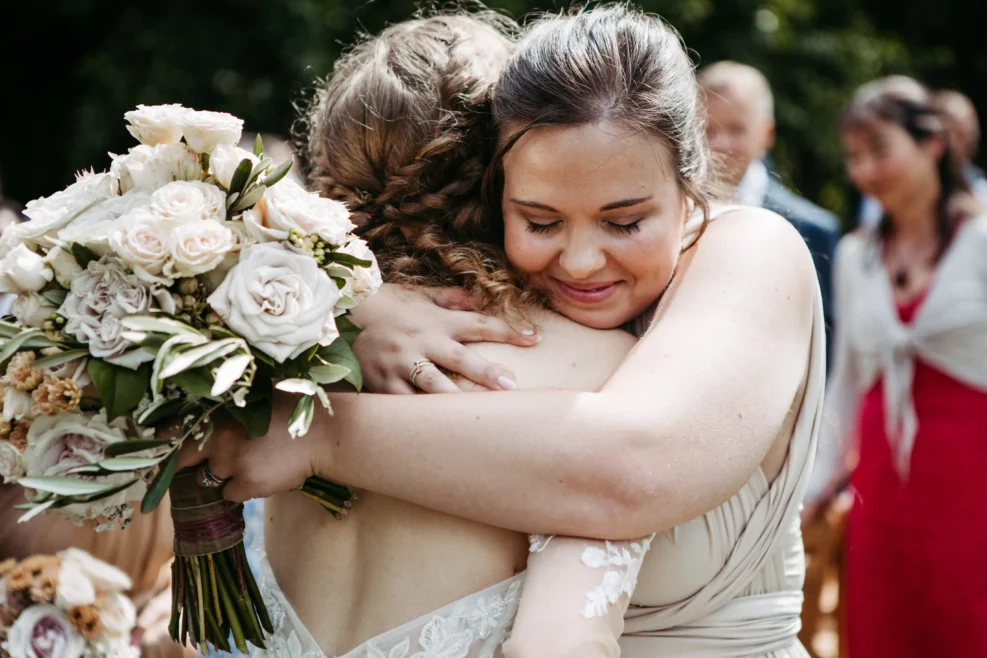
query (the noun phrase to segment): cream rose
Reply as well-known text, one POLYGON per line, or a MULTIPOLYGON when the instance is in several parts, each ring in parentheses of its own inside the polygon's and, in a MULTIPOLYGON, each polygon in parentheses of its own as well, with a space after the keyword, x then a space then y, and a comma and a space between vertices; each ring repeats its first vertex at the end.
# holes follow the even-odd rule
POLYGON ((355 227, 349 218, 349 213, 344 204, 309 192, 290 179, 284 179, 270 188, 253 208, 243 214, 243 221, 249 233, 257 240, 263 242, 287 240, 291 230, 296 229, 307 235, 317 235, 335 247, 344 244, 355 227))
POLYGON ((242 134, 243 120, 227 113, 204 111, 190 111, 182 118, 181 123, 186 143, 191 150, 200 153, 210 153, 220 144, 233 145, 239 142, 242 134))
POLYGON ((0 260, 0 293, 7 293, 22 294, 39 291, 54 278, 54 273, 46 264, 43 257, 34 252, 23 244, 20 244, 0 260))
POLYGON ((15 447, 7 441, 0 439, 0 476, 4 484, 9 484, 24 476, 26 472, 26 466, 22 453, 15 447))
POLYGON ((347 285, 344 289, 344 294, 348 294, 357 302, 376 293, 382 285, 382 276, 375 257, 364 240, 355 237, 338 251, 372 263, 369 267, 352 267, 353 277, 347 281, 347 285))
POLYGON ((333 309, 340 295, 338 288, 328 275, 320 269, 313 258, 290 251, 280 244, 260 244, 245 249, 241 254, 240 260, 213 294, 208 298, 208 302, 233 331, 237 332, 253 346, 281 362, 298 355, 316 344, 328 345, 339 335, 333 316, 333 309))
POLYGON ((69 288, 73 278, 82 272, 82 268, 68 249, 61 246, 56 246, 51 248, 44 258, 49 267, 53 270, 56 281, 64 288, 69 288))
POLYGON ((137 614, 135 606, 128 597, 121 593, 115 592, 104 595, 99 605, 102 624, 105 633, 113 638, 125 638, 129 639, 130 635, 137 623, 137 614))
POLYGON ((109 246, 134 272, 144 282, 170 284, 173 280, 161 275, 171 256, 169 246, 170 234, 178 222, 164 220, 146 208, 139 208, 116 220, 109 234, 109 246))
POLYGON ((113 156, 110 172, 120 180, 120 189, 124 193, 136 188, 145 188, 156 189, 174 181, 185 181, 198 180, 201 176, 201 166, 197 155, 189 151, 182 143, 176 144, 161 144, 154 146, 142 145, 132 148, 125 156, 113 156))
POLYGON ((93 210, 102 203, 116 196, 117 184, 115 177, 110 174, 97 174, 84 172, 77 177, 77 181, 65 189, 50 196, 29 201, 23 213, 31 219, 4 232, 4 238, 10 235, 10 242, 4 240, 5 246, 13 246, 22 242, 30 245, 53 246, 52 238, 61 230, 73 222, 82 214, 93 210))
POLYGON ((101 257, 110 250, 108 245, 109 237, 114 222, 121 217, 138 208, 146 207, 150 202, 150 191, 142 188, 135 188, 123 195, 103 202, 80 216, 57 234, 58 241, 63 244, 79 243, 84 245, 101 257))
POLYGON ((170 220, 192 221, 205 220, 223 221, 226 217, 226 194, 216 186, 198 181, 177 181, 166 185, 155 191, 151 197, 150 210, 161 219, 170 220))
POLYGON ((41 328, 45 321, 57 311, 58 307, 50 302, 41 294, 32 292, 24 294, 18 296, 14 303, 11 311, 20 325, 33 328, 41 328))
POLYGON ((65 613, 55 606, 47 604, 32 605, 24 610, 9 629, 5 648, 11 658, 80 658, 85 650, 85 641, 71 625, 65 613))
POLYGON ((97 601, 97 592, 95 586, 88 576, 72 562, 63 560, 58 571, 55 605, 67 611, 76 606, 91 605, 97 601))
POLYGON ((172 258, 169 273, 176 277, 189 277, 208 272, 218 266, 234 247, 234 236, 231 230, 221 223, 209 221, 188 221, 178 224, 170 233, 169 250, 172 258))
POLYGON ((118 568, 96 558, 84 551, 76 548, 69 548, 57 554, 62 560, 62 566, 69 565, 69 567, 77 570, 89 578, 97 590, 102 594, 115 594, 127 591, 132 587, 132 582, 129 576, 118 568))
POLYGON ((27 434, 27 448, 24 455, 28 472, 33 476, 64 476, 73 468, 97 463, 103 459, 106 446, 126 440, 124 431, 106 424, 101 417, 87 418, 78 412, 56 416, 40 416, 32 422, 27 434))
POLYGON ((72 287, 58 312, 67 319, 64 331, 86 345, 93 356, 121 366, 136 368, 139 364, 153 359, 153 354, 132 346, 123 336, 122 319, 131 315, 147 313, 151 306, 153 291, 115 257, 107 256, 99 261, 90 262, 86 270, 72 282, 72 287))
POLYGON ((190 110, 178 104, 152 106, 138 105, 136 110, 128 111, 124 116, 128 123, 127 130, 139 141, 143 144, 151 146, 162 144, 174 144, 179 142, 183 135, 181 124, 182 120, 190 110))
POLYGON ((220 144, 211 152, 209 160, 209 173, 225 188, 229 190, 235 170, 244 159, 250 160, 254 166, 259 162, 258 158, 251 153, 238 147, 225 144, 220 144))

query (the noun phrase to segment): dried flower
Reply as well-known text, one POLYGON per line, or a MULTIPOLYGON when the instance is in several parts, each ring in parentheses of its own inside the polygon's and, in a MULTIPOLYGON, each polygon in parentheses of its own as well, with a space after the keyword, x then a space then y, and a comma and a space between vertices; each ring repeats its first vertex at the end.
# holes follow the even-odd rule
POLYGON ((30 425, 23 422, 18 422, 9 433, 8 438, 9 443, 15 448, 22 453, 27 449, 27 436, 30 425))
POLYGON ((60 559, 54 556, 44 555, 32 555, 22 561, 20 567, 30 572, 32 576, 37 576, 47 569, 58 569, 60 563, 60 559))
POLYGON ((8 591, 21 591, 29 589, 33 583, 33 576, 29 571, 20 566, 17 566, 5 574, 5 584, 8 591))
POLYGON ((42 571, 36 578, 30 590, 30 595, 33 602, 40 603, 50 603, 54 602, 57 588, 57 568, 53 569, 49 568, 42 571))
MULTIPOLYGON (((10 434, 12 427, 11 423, 8 419, 4 418, 0 418, 0 439, 6 439, 10 434)), ((1 395, 0 399, 2 399, 1 395)))
POLYGON ((17 566, 17 561, 13 558, 8 558, 0 561, 0 576, 4 576, 11 571, 17 566))
POLYGON ((82 396, 82 391, 77 382, 69 378, 61 378, 45 377, 42 383, 33 392, 34 405, 32 410, 34 414, 53 416, 64 413, 70 413, 78 409, 82 396))
POLYGON ((12 357, 7 369, 7 379, 11 383, 19 390, 24 391, 30 391, 37 387, 43 380, 43 371, 32 367, 35 360, 35 354, 31 351, 25 351, 17 354, 12 357))
POLYGON ((80 633, 84 637, 90 640, 94 639, 99 636, 102 629, 99 611, 95 605, 89 605, 77 606, 71 609, 69 613, 69 621, 80 633))

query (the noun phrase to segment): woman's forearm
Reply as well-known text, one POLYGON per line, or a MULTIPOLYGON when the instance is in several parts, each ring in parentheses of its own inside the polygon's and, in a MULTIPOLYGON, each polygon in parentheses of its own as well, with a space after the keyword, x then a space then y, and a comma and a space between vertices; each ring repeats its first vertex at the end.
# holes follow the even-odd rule
POLYGON ((319 418, 309 438, 318 436, 329 442, 323 474, 355 486, 458 516, 517 531, 608 538, 632 538, 653 531, 653 517, 643 521, 635 512, 643 469, 633 463, 637 430, 629 422, 620 424, 621 413, 600 394, 553 391, 527 391, 522 395, 507 393, 458 394, 454 406, 445 404, 449 396, 387 396, 344 394, 332 396, 334 416, 319 418))

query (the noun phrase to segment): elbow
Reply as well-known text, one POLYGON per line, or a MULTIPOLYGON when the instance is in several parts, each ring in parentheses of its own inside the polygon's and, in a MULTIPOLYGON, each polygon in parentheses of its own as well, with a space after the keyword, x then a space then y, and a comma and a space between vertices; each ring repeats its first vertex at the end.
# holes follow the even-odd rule
POLYGON ((653 432, 642 433, 627 430, 606 445, 606 453, 594 460, 595 477, 593 490, 588 493, 585 513, 574 524, 571 535, 600 539, 623 540, 635 539, 671 527, 663 512, 674 507, 675 490, 670 473, 666 472, 665 464, 654 456, 653 432))

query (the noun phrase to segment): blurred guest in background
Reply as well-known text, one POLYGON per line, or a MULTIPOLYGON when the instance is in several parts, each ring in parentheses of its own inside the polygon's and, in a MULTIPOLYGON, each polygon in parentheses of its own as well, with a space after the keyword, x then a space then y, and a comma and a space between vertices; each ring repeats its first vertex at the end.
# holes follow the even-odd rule
MULTIPOLYGON (((968 177, 973 194, 983 203, 987 205, 987 181, 982 170, 972 163, 979 147, 980 127, 977 112, 971 100, 959 91, 945 90, 934 94, 933 101, 945 121, 951 148, 963 164, 964 173, 968 177)), ((874 228, 880 223, 883 210, 880 203, 873 196, 864 196, 861 201, 857 222, 863 227, 874 228)))
POLYGON ((721 61, 706 67, 699 73, 699 82, 705 94, 708 118, 707 131, 710 146, 718 165, 718 173, 723 183, 734 191, 734 198, 738 203, 766 208, 784 217, 796 227, 805 240, 813 258, 822 293, 827 327, 827 343, 832 332, 831 273, 832 259, 839 236, 839 224, 835 216, 787 188, 770 173, 764 161, 775 140, 774 100, 770 85, 763 74, 752 66, 730 61, 721 61))
POLYGON ((987 268, 987 220, 972 192, 962 159, 951 147, 946 123, 928 91, 913 79, 897 76, 872 82, 858 91, 841 122, 848 176, 862 194, 873 196, 885 210, 877 229, 852 233, 840 243, 836 264, 836 299, 839 319, 833 372, 827 399, 828 414, 806 510, 817 509, 846 479, 845 454, 856 449, 858 462, 851 478, 857 497, 849 518, 845 576, 849 649, 851 657, 987 656, 987 477, 987 268))

